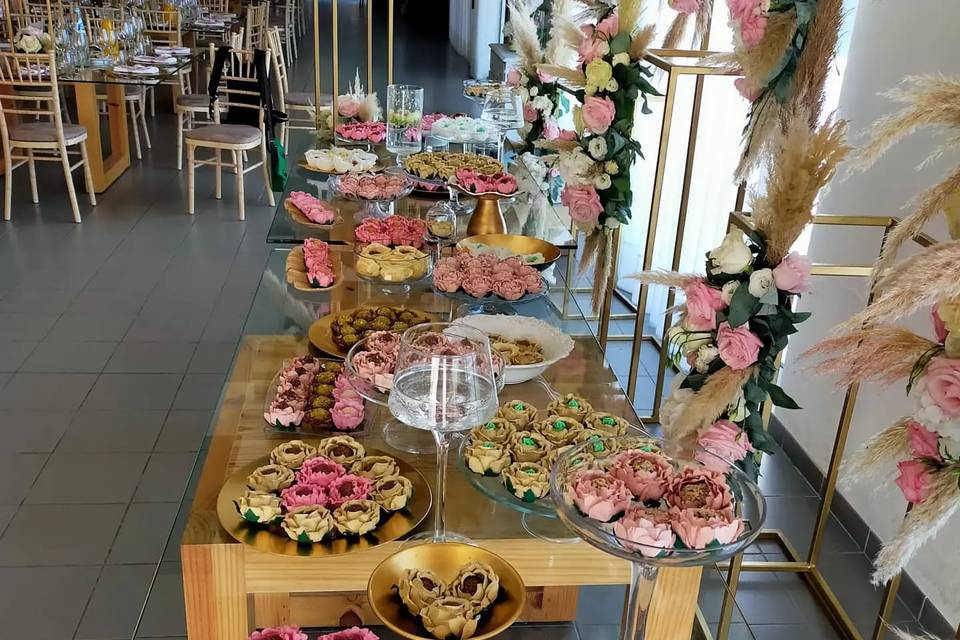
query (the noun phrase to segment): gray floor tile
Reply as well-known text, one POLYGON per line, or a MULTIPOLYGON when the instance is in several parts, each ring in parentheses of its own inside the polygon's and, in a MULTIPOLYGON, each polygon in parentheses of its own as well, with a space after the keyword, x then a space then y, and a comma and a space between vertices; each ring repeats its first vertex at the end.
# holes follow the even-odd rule
POLYGON ((170 407, 180 385, 181 378, 180 374, 102 374, 91 390, 89 396, 84 404, 84 409, 166 409, 170 407))
POLYGON ((242 333, 243 327, 246 321, 246 314, 238 315, 219 315, 211 316, 202 333, 201 341, 235 341, 239 339, 242 333))
POLYGON ((18 454, 12 454, 2 453, 0 457, 0 504, 13 505, 21 503, 33 485, 49 457, 49 454, 34 454, 30 453, 18 454))
POLYGON ((68 308, 77 293, 73 290, 44 290, 27 288, 12 291, 0 301, 0 313, 28 313, 61 314, 68 308))
POLYGON ((175 501, 170 503, 136 503, 130 504, 106 562, 114 564, 157 563, 161 558, 179 506, 175 501))
POLYGON ((148 454, 136 453, 84 453, 60 452, 54 454, 36 481, 27 498, 27 504, 63 504, 128 503, 142 475, 148 458, 148 454))
POLYGON ((764 455, 761 464, 761 473, 759 481, 759 485, 764 495, 769 497, 780 496, 790 497, 794 496, 815 497, 817 493, 785 455, 781 452, 775 455, 764 455))
POLYGON ((75 341, 121 341, 134 320, 134 315, 112 313, 102 314, 74 313, 70 312, 62 315, 48 335, 48 339, 52 340, 75 341))
POLYGON ((173 405, 173 409, 184 410, 211 410, 215 408, 219 399, 224 384, 225 378, 223 374, 187 374, 184 378, 173 405))
POLYGON ((153 448, 167 413, 162 410, 81 410, 75 414, 58 448, 62 452, 87 452, 106 453, 129 452, 150 452, 153 448))
POLYGON ((186 371, 196 348, 196 344, 191 342, 124 342, 119 345, 106 367, 105 371, 111 373, 181 373, 186 371))
POLYGON ((212 373, 223 374, 227 372, 232 361, 236 348, 236 342, 229 341, 227 342, 200 342, 197 347, 189 366, 189 373, 212 373))
MULTIPOLYGON (((513 638, 517 640, 577 640, 582 637, 587 638, 592 636, 586 636, 578 635, 576 626, 572 624, 530 624, 520 623, 511 627, 507 633, 513 638)), ((607 635, 597 636, 597 640, 607 640, 607 635)))
POLYGON ((138 564, 139 565, 104 566, 75 636, 76 640, 127 640, 132 637, 136 624, 156 569, 156 565, 138 564))
POLYGON ((577 621, 583 624, 592 625, 601 625, 608 624, 612 620, 619 620, 621 615, 626 591, 626 586, 611 585, 613 586, 593 586, 581 588, 577 609, 577 621))
POLYGON ((744 572, 742 576, 736 599, 738 607, 748 625, 761 624, 804 624, 804 618, 788 594, 781 588, 776 576, 772 574, 744 572))
POLYGON ((576 628, 581 639, 600 640, 619 640, 619 626, 615 624, 605 625, 587 625, 577 624, 576 628))
POLYGON ((104 563, 127 505, 57 505, 22 505, 0 539, 0 566, 34 566, 89 565, 104 563))
POLYGON ((72 416, 72 411, 55 411, 40 409, 3 409, 2 414, 3 422, 11 427, 3 433, 4 443, 4 450, 13 453, 45 453, 52 452, 66 430, 72 416))
POLYGON ((772 624, 770 625, 751 625, 750 628, 753 633, 756 640, 811 640, 815 638, 818 640, 830 640, 840 637, 835 635, 816 636, 812 636, 810 626, 802 624, 772 624))
POLYGON ((207 314, 194 312, 187 309, 152 315, 140 315, 132 325, 127 335, 127 339, 131 341, 176 341, 195 342, 200 341, 208 318, 207 314))
POLYGON ((15 372, 22 364, 39 343, 38 341, 6 340, 0 340, 0 372, 15 372))
POLYGON ((29 638, 37 640, 63 640, 72 638, 97 579, 101 567, 91 566, 87 567, 44 567, 0 568, 0 617, 3 621, 4 633, 12 637, 29 638))
MULTIPOLYGON (((802 554, 807 552, 820 503, 819 498, 786 497, 770 496, 767 500, 768 514, 764 528, 782 529, 798 551, 802 554)), ((824 541, 824 550, 828 552, 845 552, 858 551, 858 546, 835 518, 831 516, 824 541)))
POLYGON ((30 372, 91 373, 98 373, 102 371, 114 350, 117 343, 113 342, 71 341, 58 341, 48 339, 39 345, 21 367, 21 371, 30 372))
POLYGON ((186 634, 183 598, 183 586, 179 563, 170 563, 164 562, 160 566, 155 583, 149 595, 138 632, 138 637, 151 638, 180 636, 186 634))
POLYGON ((96 374, 18 373, 13 375, 0 392, 0 408, 28 408, 62 410, 78 408, 83 402, 97 378, 96 374))
POLYGON ((0 535, 1 537, 7 526, 13 518, 19 507, 15 505, 0 505, 0 535))
POLYGON ((56 323, 59 316, 55 314, 33 313, 25 312, 23 313, 0 313, 0 339, 15 340, 42 340, 56 323))
POLYGON ((202 447, 203 439, 209 428, 212 415, 212 411, 196 410, 170 410, 154 449, 161 452, 184 452, 197 451, 202 447))
MULTIPOLYGON (((724 594, 726 590, 726 575, 706 567, 702 576, 698 604, 708 624, 714 625, 720 620, 724 594)), ((731 618, 732 622, 743 622, 743 616, 737 607, 734 607, 731 618)))
POLYGON ((179 502, 182 496, 190 474, 197 457, 196 453, 155 453, 150 456, 149 462, 134 496, 134 502, 179 502))
MULTIPOLYGON (((860 553, 829 553, 822 556, 819 564, 827 581, 862 634, 867 637, 872 632, 882 595, 882 589, 873 587, 868 580, 873 568, 866 556, 860 553)), ((913 617, 898 597, 890 622, 912 621, 913 617)), ((792 592, 796 600, 809 611, 811 605, 816 605, 809 597, 804 601, 797 596, 797 592, 792 592)))
POLYGON ((100 314, 116 313, 127 315, 133 315, 139 312, 145 301, 149 291, 141 289, 85 289, 77 294, 70 304, 67 311, 71 313, 100 314))

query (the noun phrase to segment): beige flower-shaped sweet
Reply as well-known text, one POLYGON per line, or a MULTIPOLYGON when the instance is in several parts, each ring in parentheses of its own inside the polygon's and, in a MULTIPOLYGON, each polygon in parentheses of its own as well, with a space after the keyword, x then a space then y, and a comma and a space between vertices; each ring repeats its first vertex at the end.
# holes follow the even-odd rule
POLYGON ((405 569, 398 580, 397 588, 399 596, 409 612, 415 616, 419 616, 422 610, 437 600, 443 597, 447 589, 446 584, 430 570, 405 569))
POLYGON ((276 447, 270 454, 270 459, 273 464, 280 465, 295 470, 300 468, 306 459, 313 457, 316 453, 316 448, 300 440, 292 440, 276 447))
POLYGON ((620 450, 639 450, 648 453, 662 453, 662 449, 659 442, 655 439, 638 435, 630 435, 617 439, 617 445, 620 450))
POLYGON ((584 422, 586 427, 611 436, 621 436, 625 434, 629 425, 627 421, 620 417, 609 413, 595 411, 588 415, 584 422))
POLYGON ((351 466, 365 455, 365 450, 362 444, 350 436, 333 436, 320 441, 317 450, 318 455, 328 458, 338 463, 347 467, 351 466))
POLYGON ((412 482, 406 477, 399 475, 390 475, 378 479, 375 483, 370 497, 386 511, 397 511, 405 508, 413 494, 412 482))
POLYGON ((547 495, 549 491, 549 472, 543 465, 532 462, 516 462, 507 467, 501 474, 502 480, 507 489, 517 497, 526 502, 532 502, 547 495))
POLYGON ((593 412, 593 408, 591 404, 583 398, 574 394, 566 394, 550 402, 547 408, 548 412, 556 415, 575 418, 577 420, 581 421, 585 419, 587 415, 593 412))
POLYGON ((458 638, 464 639, 472 637, 476 632, 479 621, 479 613, 470 601, 458 597, 446 596, 430 604, 420 612, 420 618, 425 628, 436 638, 442 640, 452 635, 458 638))
POLYGON ((499 577, 489 564, 480 562, 472 562, 463 566, 450 587, 451 595, 463 598, 473 603, 476 608, 482 611, 491 605, 496 599, 499 593, 499 577))
POLYGON ((555 415, 549 415, 548 417, 538 422, 534 423, 534 429, 540 434, 553 446, 563 446, 572 443, 577 434, 583 430, 583 424, 574 418, 555 415))
MULTIPOLYGON (((556 448, 550 450, 543 463, 546 468, 548 474, 556 463, 559 458, 578 446, 577 443, 556 448)), ((589 465, 594 459, 594 454, 584 451, 579 454, 569 465, 569 469, 575 469, 589 465)))
POLYGON ((330 511, 324 507, 319 505, 309 509, 287 514, 281 524, 282 528, 291 539, 301 543, 313 543, 320 542, 333 531, 335 524, 330 511))
POLYGON ((590 444, 585 450, 596 455, 603 455, 607 453, 614 453, 620 449, 620 444, 616 439, 612 439, 607 435, 592 429, 585 429, 575 434, 574 443, 579 445, 590 444))
POLYGON ((517 431, 511 436, 510 445, 510 452, 515 462, 534 462, 542 460, 553 446, 540 433, 533 431, 517 431))
POLYGON ((500 443, 507 443, 515 430, 511 422, 504 418, 500 417, 494 417, 487 422, 472 429, 470 434, 475 440, 479 440, 500 443))
POLYGON ((337 530, 344 535, 363 535, 375 529, 380 519, 380 505, 372 500, 352 500, 344 503, 335 509, 333 513, 333 519, 337 530))
POLYGON ((468 466, 473 473, 485 475, 499 475, 504 468, 512 462, 508 444, 485 440, 479 440, 473 437, 465 450, 465 458, 468 466))
POLYGON ((248 490, 242 495, 237 503, 238 510, 245 521, 263 524, 273 522, 281 513, 281 505, 279 497, 271 493, 248 490))
POLYGON ((394 476, 398 474, 399 470, 396 460, 388 456, 365 456, 353 464, 351 471, 354 474, 374 480, 388 476, 394 476))
POLYGON ((264 492, 275 492, 286 488, 290 486, 294 483, 295 477, 293 471, 284 466, 273 464, 269 464, 257 468, 247 479, 247 485, 250 490, 264 492))
POLYGON ((537 409, 528 403, 518 400, 510 400, 502 405, 499 410, 499 416, 513 424, 516 429, 522 429, 526 428, 528 424, 535 420, 537 413, 537 409))

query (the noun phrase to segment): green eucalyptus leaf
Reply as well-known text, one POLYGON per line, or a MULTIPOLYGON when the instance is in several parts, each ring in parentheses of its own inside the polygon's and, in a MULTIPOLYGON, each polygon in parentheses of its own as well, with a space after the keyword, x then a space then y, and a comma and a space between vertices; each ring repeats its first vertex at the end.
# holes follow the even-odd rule
POLYGON ((776 406, 788 409, 800 409, 800 406, 779 386, 772 382, 766 382, 764 385, 765 390, 769 393, 771 402, 776 406))
POLYGON ((754 313, 759 304, 758 299, 748 292, 749 290, 745 283, 736 289, 732 297, 728 311, 728 315, 727 320, 731 327, 735 328, 745 324, 754 313))

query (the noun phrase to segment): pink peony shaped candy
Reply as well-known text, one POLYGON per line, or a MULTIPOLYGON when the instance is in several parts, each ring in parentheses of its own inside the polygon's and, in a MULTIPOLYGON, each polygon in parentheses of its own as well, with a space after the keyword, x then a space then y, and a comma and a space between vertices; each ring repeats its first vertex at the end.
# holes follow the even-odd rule
POLYGON ((306 460, 296 475, 297 483, 304 485, 312 485, 322 487, 326 487, 335 479, 344 475, 346 471, 343 466, 325 457, 314 457, 306 460))
POLYGON ((656 557, 662 554, 664 550, 671 549, 675 545, 676 536, 671 526, 671 516, 667 511, 660 509, 648 509, 642 505, 635 503, 627 508, 622 518, 613 524, 613 532, 623 543, 625 547, 634 551, 639 551, 645 557, 656 557))
POLYGON ((352 474, 346 474, 332 481, 327 488, 329 503, 330 507, 336 507, 345 502, 352 500, 359 500, 367 498, 371 490, 373 485, 370 479, 352 474))
POLYGON ((585 470, 578 473, 570 487, 570 495, 574 503, 587 517, 603 522, 608 522, 615 516, 623 512, 630 503, 633 496, 630 491, 623 482, 600 470, 585 470))
POLYGON ((635 450, 631 450, 620 454, 615 457, 613 466, 610 470, 610 475, 622 481, 636 498, 642 501, 653 500, 660 500, 666 490, 673 472, 673 467, 666 458, 658 454, 635 450))
POLYGON ((672 526, 677 535, 685 546, 691 549, 704 549, 712 543, 728 544, 736 540, 742 532, 744 527, 742 520, 734 515, 731 509, 716 510, 708 509, 680 509, 674 506, 670 511, 672 526))
POLYGON ((326 506, 329 502, 326 490, 322 486, 313 485, 296 484, 281 491, 281 502, 288 512, 301 507, 326 506))

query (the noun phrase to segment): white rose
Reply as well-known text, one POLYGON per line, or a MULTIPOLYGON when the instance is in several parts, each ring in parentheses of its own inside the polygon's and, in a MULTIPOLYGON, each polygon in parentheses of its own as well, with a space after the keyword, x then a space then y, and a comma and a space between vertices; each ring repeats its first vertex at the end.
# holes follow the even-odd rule
POLYGON ((703 345, 698 348, 695 364, 695 369, 699 372, 704 373, 708 370, 709 366, 719 354, 718 348, 711 344, 703 345))
POLYGON ((620 225, 620 221, 614 217, 610 215, 606 220, 604 224, 607 228, 612 230, 618 228, 620 225))
POLYGON ((593 136, 588 143, 588 150, 590 155, 596 160, 602 160, 605 156, 607 152, 607 145, 604 138, 601 136, 593 136))
POLYGON ((561 174, 567 182, 576 183, 582 183, 590 181, 587 175, 593 167, 593 160, 580 147, 576 147, 570 151, 561 153, 559 158, 558 167, 561 174))
POLYGON ((529 95, 532 96, 537 96, 539 92, 539 88, 535 86, 529 88, 529 95))
POLYGON ((735 281, 730 281, 723 285, 721 291, 721 298, 724 303, 729 306, 734 294, 740 285, 739 281, 733 280, 735 281))
POLYGON ((611 160, 604 163, 604 170, 609 174, 614 175, 619 172, 619 167, 616 161, 611 160))
POLYGON ((708 254, 712 267, 711 274, 739 274, 751 263, 753 257, 749 248, 742 238, 742 234, 738 231, 730 231, 719 246, 708 254))
POLYGON ((712 342, 712 334, 709 332, 701 332, 689 331, 680 325, 676 325, 670 328, 667 335, 669 343, 677 346, 684 356, 690 353, 698 350, 701 346, 710 345, 712 342))
POLYGON ((726 411, 729 420, 733 422, 741 422, 746 419, 748 412, 742 389, 739 389, 737 395, 733 401, 727 406, 726 411))
POLYGON ((611 78, 608 82, 606 86, 606 90, 610 92, 614 92, 619 89, 619 85, 615 79, 611 78))
POLYGON ((750 276, 748 289, 751 295, 760 299, 769 292, 774 286, 773 274, 771 269, 765 268, 753 272, 750 276))
POLYGON ((594 180, 594 186, 599 190, 609 189, 612 183, 611 179, 609 175, 605 173, 598 173, 594 180))
POLYGON ((948 461, 955 461, 960 459, 960 440, 950 437, 941 437, 939 440, 938 446, 941 456, 948 461))
POLYGON ((553 103, 548 97, 544 96, 539 96, 533 99, 533 103, 536 109, 542 112, 546 115, 549 115, 552 111, 553 107, 553 103))

